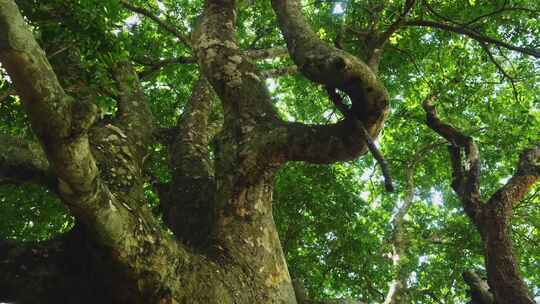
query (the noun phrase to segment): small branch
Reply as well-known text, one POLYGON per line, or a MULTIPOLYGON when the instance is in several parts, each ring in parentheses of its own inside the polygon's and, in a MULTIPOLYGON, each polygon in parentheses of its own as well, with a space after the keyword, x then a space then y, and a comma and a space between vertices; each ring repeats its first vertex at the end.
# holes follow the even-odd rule
POLYGON ((540 11, 523 7, 505 7, 505 5, 504 4, 501 8, 486 14, 482 15, 481 15, 466 22, 463 24, 468 26, 473 24, 483 19, 494 16, 495 15, 510 11, 521 11, 526 12, 537 15, 540 14, 540 11))
POLYGON ((483 42, 479 42, 480 45, 484 51, 485 51, 489 58, 496 67, 499 72, 503 75, 503 78, 506 78, 510 83, 512 87, 514 95, 515 101, 518 102, 518 94, 517 89, 515 85, 515 81, 514 77, 510 76, 501 65, 494 57, 491 51, 488 46, 484 43, 483 42))
POLYGON ((377 42, 376 48, 379 48, 386 43, 386 42, 390 37, 393 34, 399 29, 405 20, 405 19, 409 14, 414 6, 416 2, 416 0, 406 0, 405 3, 403 11, 397 18, 388 28, 385 32, 384 32, 378 37, 377 42))
POLYGON ((254 60, 266 59, 280 57, 287 56, 289 51, 285 48, 279 47, 274 47, 276 48, 260 49, 256 49, 248 50, 246 55, 251 59, 254 60))
POLYGON ((384 179, 386 191, 390 192, 394 192, 394 189, 390 172, 388 165, 382 154, 373 141, 373 140, 363 124, 362 124, 361 129, 365 138, 366 142, 371 153, 381 168, 384 179))
POLYGON ((196 57, 178 57, 174 58, 166 59, 155 62, 149 63, 142 63, 148 67, 139 73, 138 74, 140 79, 145 79, 167 66, 172 65, 178 64, 182 65, 187 64, 196 64, 197 62, 196 57))
POLYGON ((259 72, 261 76, 262 77, 266 79, 269 78, 273 78, 281 76, 293 75, 298 73, 298 69, 297 66, 293 65, 292 66, 288 66, 274 69, 263 70, 259 72))
POLYGON ((434 21, 424 20, 419 19, 419 20, 404 21, 403 25, 408 26, 416 26, 429 27, 443 30, 467 36, 472 39, 477 41, 495 45, 511 50, 524 54, 532 56, 536 58, 540 58, 540 50, 538 49, 521 47, 510 44, 494 38, 488 37, 472 29, 462 25, 461 26, 451 25, 434 21))
POLYGON ((182 41, 186 46, 191 47, 191 42, 189 36, 181 32, 173 25, 158 17, 148 10, 131 4, 126 0, 120 0, 120 3, 127 9, 138 14, 140 14, 147 17, 155 22, 162 28, 176 37, 182 41))

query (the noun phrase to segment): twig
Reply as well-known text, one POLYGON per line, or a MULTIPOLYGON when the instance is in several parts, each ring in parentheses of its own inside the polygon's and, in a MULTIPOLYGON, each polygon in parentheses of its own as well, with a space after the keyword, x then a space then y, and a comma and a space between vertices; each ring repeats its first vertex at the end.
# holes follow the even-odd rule
MULTIPOLYGON (((363 122, 360 120, 360 128, 362 132, 367 145, 370 152, 377 162, 381 168, 382 173, 384 178, 385 186, 386 191, 393 192, 394 189, 390 172, 389 167, 384 157, 374 142, 371 136, 365 127, 363 122)), ((338 110, 343 114, 346 119, 356 119, 356 118, 349 108, 344 104, 342 99, 337 92, 335 88, 326 87, 327 94, 338 110)))
POLYGON ((131 4, 126 0, 120 0, 120 3, 127 9, 131 11, 142 15, 147 17, 157 23, 161 27, 165 30, 172 34, 183 42, 186 46, 191 47, 191 42, 189 36, 179 31, 176 27, 155 15, 148 10, 131 4))

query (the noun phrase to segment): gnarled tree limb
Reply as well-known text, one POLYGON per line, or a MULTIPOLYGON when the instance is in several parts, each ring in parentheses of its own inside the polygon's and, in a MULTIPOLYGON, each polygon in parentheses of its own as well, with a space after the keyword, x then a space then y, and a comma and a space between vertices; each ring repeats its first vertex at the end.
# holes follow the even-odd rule
POLYGON ((478 149, 472 138, 465 135, 455 127, 444 123, 439 119, 431 102, 435 95, 425 100, 423 105, 427 115, 427 122, 428 126, 451 143, 449 150, 451 158, 454 179, 452 186, 459 197, 468 216, 478 229, 484 245, 484 253, 489 285, 497 303, 507 303, 530 304, 535 303, 529 292, 519 272, 509 233, 512 207, 520 201, 540 176, 540 145, 526 151, 521 155, 517 170, 513 177, 501 188, 493 194, 487 203, 481 202, 479 191, 480 166, 478 149), (463 149, 467 158, 465 168, 462 164, 461 155, 463 149))
POLYGON ((362 120, 372 136, 378 133, 387 115, 389 96, 384 86, 369 67, 359 59, 344 51, 329 45, 322 41, 313 31, 307 22, 301 11, 299 1, 295 0, 273 0, 272 5, 277 16, 279 25, 287 43, 290 55, 298 67, 299 71, 309 79, 330 88, 336 88, 346 93, 352 102, 352 109, 358 119, 362 120))

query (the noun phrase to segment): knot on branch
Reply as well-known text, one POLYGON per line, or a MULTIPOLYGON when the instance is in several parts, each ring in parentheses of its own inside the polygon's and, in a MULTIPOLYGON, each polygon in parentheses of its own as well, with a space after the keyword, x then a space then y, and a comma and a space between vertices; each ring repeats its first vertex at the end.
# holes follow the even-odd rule
MULTIPOLYGON (((72 120, 71 131, 71 136, 76 137, 88 131, 88 130, 94 123, 97 117, 98 113, 98 108, 94 103, 89 100, 76 100, 70 103, 71 107, 71 116, 72 120)), ((71 99, 71 97, 66 97, 71 99)))

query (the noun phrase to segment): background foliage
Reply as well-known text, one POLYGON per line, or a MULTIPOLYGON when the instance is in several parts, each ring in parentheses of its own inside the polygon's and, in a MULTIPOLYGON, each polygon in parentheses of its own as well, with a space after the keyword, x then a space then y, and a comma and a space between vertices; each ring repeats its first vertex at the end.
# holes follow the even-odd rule
MULTIPOLYGON (((502 73, 480 44, 464 36, 424 27, 404 27, 391 37, 380 66, 380 74, 392 96, 392 112, 378 142, 391 167, 397 190, 394 194, 385 193, 380 173, 370 155, 353 162, 324 166, 291 163, 279 172, 275 180, 274 212, 292 276, 303 279, 313 296, 350 296, 372 302, 381 302, 394 275, 390 258, 390 220, 403 199, 405 168, 419 158, 414 167, 414 202, 407 215, 405 226, 408 237, 406 267, 410 274, 408 282, 413 303, 463 303, 467 294, 460 275, 465 268, 484 269, 479 235, 469 222, 449 185, 451 174, 444 143, 425 126, 421 100, 435 91, 440 115, 474 137, 480 147, 482 159, 482 192, 485 199, 511 175, 520 151, 540 140, 540 61, 500 48, 492 48, 493 56, 508 75, 502 73)), ((76 91, 78 81, 84 81, 99 93, 96 102, 101 106, 103 120, 115 113, 109 65, 119 59, 130 57, 141 73, 157 60, 192 56, 189 50, 153 22, 126 11, 115 1, 73 1, 54 0, 43 2, 19 1, 51 60, 67 60, 63 52, 75 57, 85 73, 78 79, 62 79, 68 91, 76 91)), ((451 20, 456 24, 471 23, 478 31, 513 44, 540 48, 539 2, 535 1, 440 1, 425 2, 434 9, 429 12, 419 6, 412 13, 413 17, 435 20, 451 20), (481 18, 504 5, 525 8, 481 18)), ((49 239, 72 228, 73 220, 54 195, 35 185, 0 185, 0 237, 28 241, 49 239)), ((357 34, 373 22, 370 1, 304 1, 304 11, 321 37, 332 44, 338 37, 342 46, 360 57, 364 53, 357 34)), ((272 78, 267 81, 280 115, 289 120, 322 123, 339 119, 323 91, 299 75, 272 78)), ((160 127, 173 127, 198 75, 194 64, 168 66, 144 78, 143 85, 160 127)), ((516 209, 513 220, 512 235, 522 272, 532 290, 540 294, 540 190, 537 186, 516 209)), ((239 3, 238 36, 241 46, 247 49, 259 49, 284 45, 268 1, 245 1, 239 3)), ((183 30, 191 30, 201 9, 200 1, 131 1, 150 10, 183 30)), ((11 96, 0 102, 0 132, 29 138, 33 138, 17 96, 11 96)), ((166 182, 169 173, 162 163, 167 156, 162 146, 151 147, 149 175, 166 182)), ((402 1, 389 0, 377 24, 382 27, 389 25, 402 8, 402 1)), ((259 68, 267 69, 291 65, 291 60, 285 57, 259 61, 259 68)), ((9 78, 1 74, 0 93, 11 89, 9 78)), ((149 182, 147 193, 157 205, 157 198, 149 182)))

